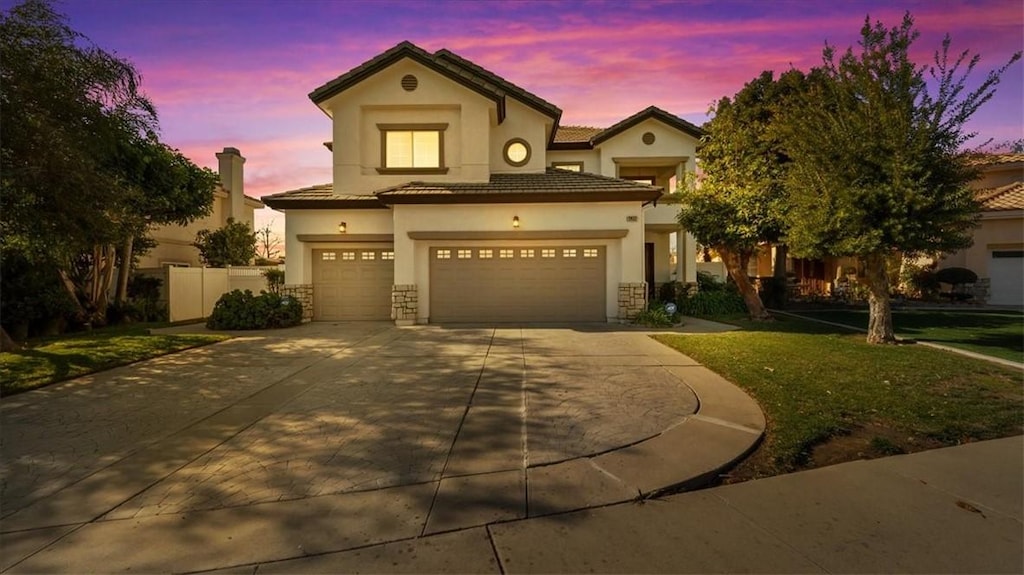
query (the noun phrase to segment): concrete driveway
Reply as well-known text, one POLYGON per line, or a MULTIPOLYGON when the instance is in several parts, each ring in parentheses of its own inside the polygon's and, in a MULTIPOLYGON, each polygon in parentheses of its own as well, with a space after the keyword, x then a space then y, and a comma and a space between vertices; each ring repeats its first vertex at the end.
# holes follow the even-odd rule
MULTIPOLYGON (((753 447, 764 429, 763 415, 750 398, 711 372, 635 330, 602 325, 557 327, 422 327, 399 329, 384 323, 313 323, 291 329, 242 335, 230 341, 132 365, 6 399, 1 407, 3 571, 197 571, 277 561, 450 532, 476 546, 490 546, 485 525, 618 502, 674 486, 700 484, 753 447)), ((480 565, 461 565, 458 571, 493 569, 493 554, 482 553, 480 565)))

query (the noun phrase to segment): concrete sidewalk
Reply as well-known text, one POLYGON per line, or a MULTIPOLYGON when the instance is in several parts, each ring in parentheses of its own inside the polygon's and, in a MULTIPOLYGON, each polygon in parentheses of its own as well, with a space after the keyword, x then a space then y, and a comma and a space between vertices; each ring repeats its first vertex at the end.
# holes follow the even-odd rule
POLYGON ((427 572, 558 573, 595 572, 622 573, 1021 573, 1024 569, 1024 544, 1022 518, 1024 442, 1020 436, 921 453, 853 463, 635 503, 628 503, 547 517, 500 523, 467 530, 293 560, 238 567, 217 572, 254 574, 287 573, 427 572))

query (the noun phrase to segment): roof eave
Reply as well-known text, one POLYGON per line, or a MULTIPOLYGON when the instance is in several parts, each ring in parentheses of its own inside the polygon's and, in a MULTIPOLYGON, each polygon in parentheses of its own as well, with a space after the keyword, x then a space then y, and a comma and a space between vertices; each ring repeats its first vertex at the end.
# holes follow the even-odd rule
POLYGON ((264 204, 276 210, 299 209, 340 209, 353 210, 376 209, 389 209, 382 202, 374 200, 354 200, 325 198, 321 199, 310 198, 296 199, 281 198, 273 199, 264 197, 264 204))
POLYGON ((377 196, 385 205, 408 204, 500 204, 523 203, 575 203, 598 202, 649 202, 657 200, 662 194, 661 190, 637 191, 567 192, 563 193, 551 192, 534 192, 484 193, 469 194, 431 193, 400 194, 382 193, 377 196))

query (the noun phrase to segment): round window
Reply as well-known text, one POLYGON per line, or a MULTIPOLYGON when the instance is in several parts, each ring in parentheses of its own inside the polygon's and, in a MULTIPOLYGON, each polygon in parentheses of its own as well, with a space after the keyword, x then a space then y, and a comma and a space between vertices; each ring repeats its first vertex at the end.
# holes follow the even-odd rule
POLYGON ((506 162, 512 166, 519 167, 526 165, 530 159, 531 151, 528 143, 524 140, 520 138, 515 138, 510 140, 505 144, 504 151, 504 157, 506 162))
POLYGON ((650 145, 654 143, 656 139, 655 134, 651 132, 645 132, 642 136, 642 142, 647 145, 650 145))

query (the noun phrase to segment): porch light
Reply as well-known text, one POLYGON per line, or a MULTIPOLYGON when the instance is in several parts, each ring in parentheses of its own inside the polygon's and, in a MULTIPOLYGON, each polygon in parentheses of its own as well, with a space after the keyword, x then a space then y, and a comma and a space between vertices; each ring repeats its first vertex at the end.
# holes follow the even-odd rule
POLYGON ((338 232, 341 233, 346 233, 347 231, 347 224, 345 221, 341 221, 338 226, 338 232))
POLYGON ((518 229, 520 226, 520 222, 518 216, 514 216, 512 222, 512 224, 513 228, 518 229))

